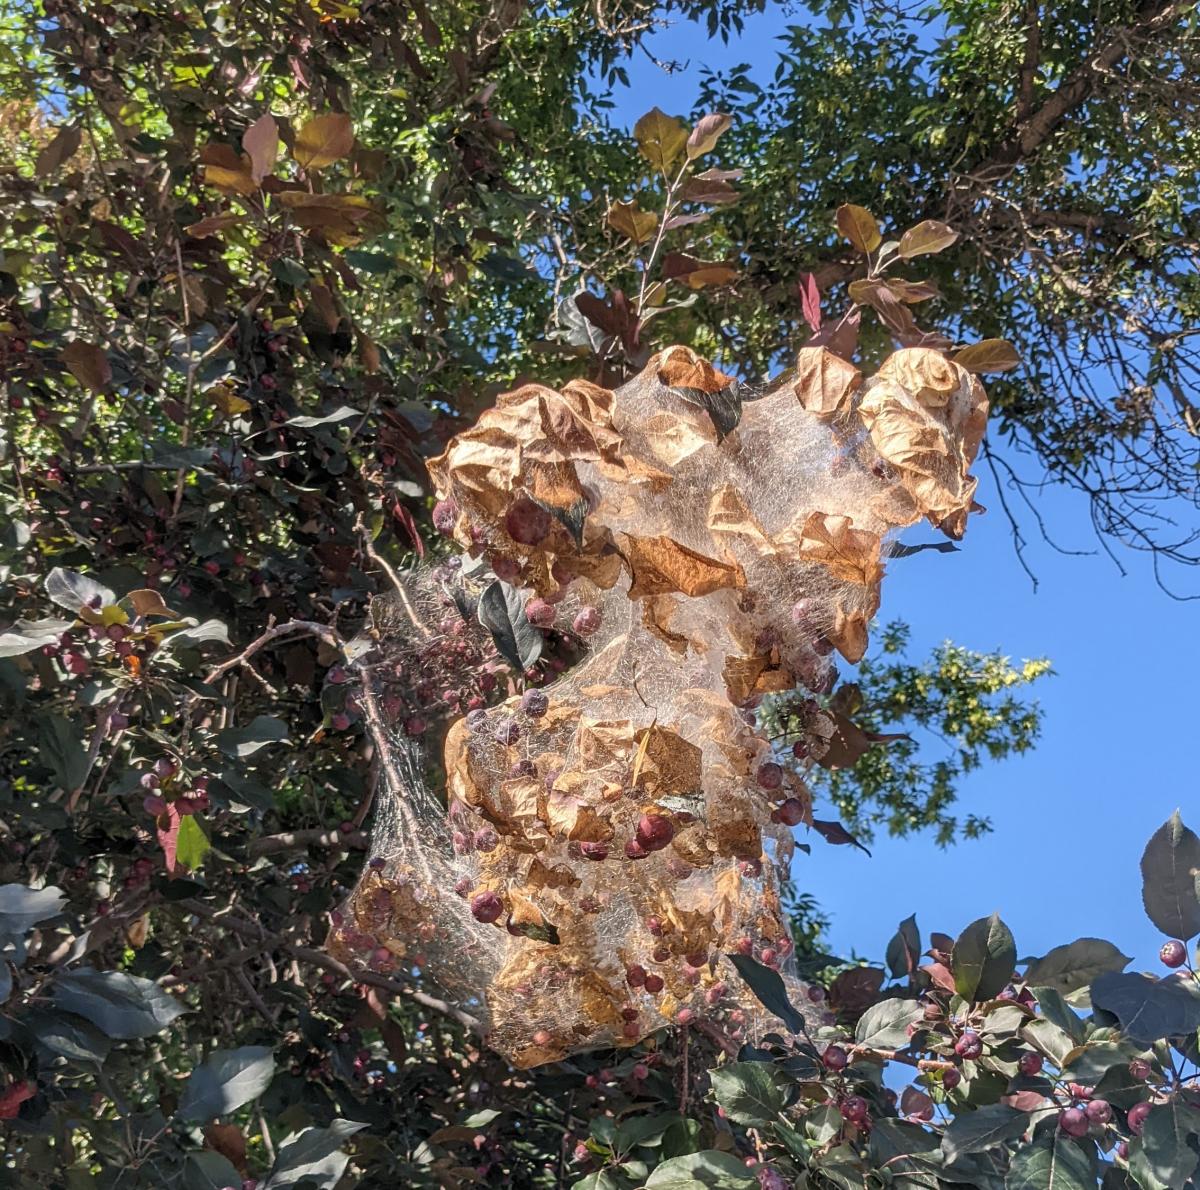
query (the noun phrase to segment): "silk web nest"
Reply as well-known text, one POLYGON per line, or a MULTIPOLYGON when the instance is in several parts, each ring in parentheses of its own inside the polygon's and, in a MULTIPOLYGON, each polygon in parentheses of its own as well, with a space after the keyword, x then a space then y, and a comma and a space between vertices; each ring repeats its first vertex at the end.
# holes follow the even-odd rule
POLYGON ((979 380, 934 349, 897 350, 871 378, 822 347, 804 348, 793 372, 754 395, 684 347, 671 347, 615 392, 578 379, 557 390, 530 384, 504 395, 428 466, 439 496, 434 520, 465 552, 416 576, 377 626, 378 645, 360 662, 362 712, 380 747, 382 786, 370 860, 331 932, 330 949, 348 962, 405 971, 486 1021, 491 1044, 519 1067, 533 1066, 596 1047, 630 1045, 668 1023, 715 1016, 727 1027, 753 1029, 756 1008, 727 956, 749 955, 793 978, 794 959, 777 880, 793 854, 793 828, 812 821, 805 768, 836 755, 853 726, 821 699, 833 686, 833 653, 855 663, 863 656, 890 546, 899 530, 924 518, 952 539, 962 536, 976 484, 968 473, 985 429, 988 402, 979 380), (581 650, 582 660, 552 680, 454 720, 444 741, 445 798, 431 792, 401 704, 413 676, 434 689, 458 667, 478 666, 490 639, 521 671, 530 668, 553 640, 581 650), (800 760, 783 765, 756 728, 754 709, 766 695, 806 688, 800 760))

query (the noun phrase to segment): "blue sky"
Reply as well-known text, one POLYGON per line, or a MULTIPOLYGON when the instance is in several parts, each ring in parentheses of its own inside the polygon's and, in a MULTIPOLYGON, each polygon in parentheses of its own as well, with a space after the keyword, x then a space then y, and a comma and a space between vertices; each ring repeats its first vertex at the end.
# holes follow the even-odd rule
MULTIPOLYGON (((941 850, 928 839, 877 839, 871 859, 852 848, 830 847, 814 836, 812 857, 797 857, 797 886, 815 893, 832 918, 831 947, 880 959, 898 921, 915 910, 925 938, 932 928, 954 934, 972 920, 998 910, 1012 929, 1023 957, 1084 936, 1107 937, 1134 958, 1133 968, 1156 969, 1161 938, 1141 910, 1139 859, 1148 836, 1177 808, 1200 831, 1200 799, 1193 752, 1197 603, 1174 602, 1157 587, 1145 556, 1124 552, 1125 577, 1092 537, 1086 500, 1074 492, 1051 488, 1038 495, 1038 508, 1052 537, 1063 547, 1097 551, 1087 557, 1064 557, 1038 539, 1036 526, 1027 522, 1028 559, 1040 582, 1036 591, 1017 560, 992 477, 981 467, 979 500, 992 511, 973 520, 960 554, 924 553, 893 563, 884 586, 883 618, 905 618, 913 628, 913 657, 945 639, 982 650, 998 648, 1015 658, 1050 656, 1057 674, 1035 686, 1045 713, 1043 740, 1032 754, 972 773, 961 785, 960 805, 991 818, 995 830, 985 838, 941 850)), ((698 26, 679 21, 647 41, 651 55, 687 64, 685 70, 668 75, 641 53, 629 65, 630 87, 613 92, 615 123, 628 127, 652 105, 680 115, 693 109, 703 68, 752 61, 754 80, 768 87, 776 54, 775 37, 804 16, 774 9, 748 18, 745 34, 728 48, 698 26)), ((1020 472, 1037 477, 1036 461, 1010 456, 1020 472)))

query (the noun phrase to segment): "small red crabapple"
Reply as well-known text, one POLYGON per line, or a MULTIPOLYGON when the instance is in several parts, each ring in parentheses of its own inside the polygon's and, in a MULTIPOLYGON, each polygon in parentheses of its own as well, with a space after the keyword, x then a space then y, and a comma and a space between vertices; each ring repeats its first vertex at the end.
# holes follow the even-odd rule
POLYGON ((459 509, 454 499, 445 499, 435 503, 432 513, 432 518, 435 529, 440 533, 447 536, 453 533, 454 527, 458 517, 459 509))
POLYGON ((553 606, 540 597, 533 597, 525 605, 525 614, 528 621, 533 626, 545 628, 553 625, 556 613, 553 606))
POLYGON ((1160 959, 1164 965, 1170 968, 1178 968, 1186 962, 1187 956, 1186 946, 1179 940, 1168 940, 1161 948, 1159 953, 1160 959))
POLYGON ((1146 1118, 1150 1113, 1153 1107, 1150 1103, 1142 1101, 1134 1104, 1127 1113, 1127 1121, 1130 1132, 1137 1136, 1141 1136, 1146 1118))
POLYGON ((674 836, 674 827, 670 819, 665 816, 647 813, 640 816, 635 835, 635 841, 646 851, 657 851, 669 846, 674 836))
POLYGON ((598 608, 588 606, 577 613, 572 622, 572 628, 575 633, 581 636, 593 635, 599 629, 602 617, 598 608))
POLYGON ((846 1121, 857 1124, 865 1120, 868 1113, 868 1102, 860 1096, 853 1095, 846 1098, 840 1106, 840 1113, 846 1121))
POLYGON ((1025 1052, 1019 1060, 1018 1065, 1021 1074, 1031 1077, 1038 1075, 1043 1069, 1043 1059, 1041 1055, 1031 1052, 1025 1052))
POLYGON ((496 892, 488 891, 481 891, 470 899, 470 909, 476 920, 486 924, 496 922, 503 913, 503 902, 496 892))
POLYGON ((1104 1099, 1092 1099, 1084 1110, 1089 1121, 1099 1125, 1104 1125, 1110 1122, 1112 1118, 1112 1106, 1104 1099))
POLYGON ((647 1065, 643 1063, 638 1063, 633 1067, 632 1074, 634 1079, 638 1081, 643 1081, 648 1077, 649 1069, 647 1065))
POLYGON ((531 1039, 535 1045, 543 1047, 549 1045, 552 1039, 551 1034, 544 1029, 535 1031, 531 1039))
POLYGON ((1136 1058, 1129 1063, 1129 1070, 1132 1077, 1142 1081, 1148 1080, 1152 1075, 1153 1069, 1150 1063, 1144 1059, 1136 1058))
POLYGON ((344 713, 339 712, 334 714, 331 718, 330 722, 333 729, 337 731, 344 731, 349 728, 351 722, 349 716, 344 713))
POLYGON ((765 762, 758 767, 756 774, 756 781, 760 788, 770 791, 779 789, 783 782, 784 771, 779 764, 772 762, 765 762))
POLYGON ((1089 1126, 1089 1121, 1085 1112, 1078 1108, 1068 1108, 1060 1113, 1058 1123, 1061 1130, 1068 1135, 1078 1138, 1083 1136, 1087 1133, 1089 1126))
POLYGON ((828 1046, 822 1056, 823 1065, 829 1070, 835 1072, 843 1070, 848 1065, 848 1056, 845 1050, 840 1046, 834 1044, 828 1046))
POLYGON ((798 798, 787 798, 777 809, 778 821, 788 826, 795 826, 804 821, 805 809, 803 803, 798 798))
POLYGON ((626 981, 630 987, 640 987, 644 986, 647 976, 645 969, 641 965, 633 964, 626 968, 626 981))
POLYGON ((957 1040, 954 1047, 955 1053, 964 1058, 971 1060, 981 1056, 983 1047, 981 1038, 975 1031, 967 1030, 957 1040))
POLYGON ((961 1072, 956 1068, 951 1068, 943 1071, 942 1078, 942 1083, 945 1090, 949 1091, 958 1086, 962 1078, 961 1072))
POLYGON ((692 1009, 685 1007, 679 1010, 676 1015, 676 1023, 681 1026, 686 1026, 693 1020, 695 1015, 692 1009))
POLYGON ((646 975, 644 986, 645 990, 651 994, 656 994, 662 991, 664 986, 664 982, 662 978, 656 974, 652 973, 646 975))

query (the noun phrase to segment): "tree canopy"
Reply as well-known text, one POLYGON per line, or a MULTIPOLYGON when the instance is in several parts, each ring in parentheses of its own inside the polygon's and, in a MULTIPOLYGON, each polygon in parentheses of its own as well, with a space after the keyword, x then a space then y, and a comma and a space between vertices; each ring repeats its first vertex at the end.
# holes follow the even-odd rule
MULTIPOLYGON (((361 1185, 559 1185, 622 1186, 747 1185, 744 1156, 819 1185, 854 1185, 865 1160, 928 1186, 939 1161, 976 1185, 1001 1185, 1022 1124, 1034 1140, 1013 1162, 1033 1187, 1050 1167, 1091 1186, 1105 1170, 1052 1123, 1074 1083, 1104 1085, 1118 1122, 1088 1120, 1107 1151, 1133 1140, 1133 1185, 1184 1185, 1194 1110, 1177 1063, 1192 1056, 1194 993, 1173 979, 1133 983, 1113 946, 1084 939, 1018 978, 1001 923, 930 937, 924 974, 914 924, 902 926, 885 968, 836 963, 819 954, 819 912, 799 889, 796 932, 828 991, 833 1029, 737 1052, 705 1082, 730 1038, 704 1034, 539 1072, 513 1073, 416 980, 349 970, 322 949, 330 907, 355 877, 369 824, 374 761, 338 651, 398 570, 445 550, 431 530, 426 458, 502 391, 527 377, 621 379, 659 345, 685 341, 752 386, 810 337, 871 358, 895 343, 1011 341, 1021 362, 995 347, 993 437, 1025 448, 1021 479, 1066 481, 1088 493, 1102 540, 1185 565, 1195 560, 1196 30, 1193 4, 945 2, 925 14, 885 5, 811 4, 798 15, 769 85, 734 63, 706 78, 689 117, 650 111, 632 135, 610 124, 606 94, 662 19, 704 21, 714 38, 736 32, 755 5, 304 0, 159 4, 13 0, 0 6, 0 907, 0 1116, 13 1131, 0 1176, 18 1188, 333 1184, 348 1166, 361 1185), (931 1036, 916 1098, 890 1104, 874 1053, 906 1059, 919 996, 931 1036), (1062 999, 1109 977, 1086 1020, 1062 999), (799 1125, 784 1111, 819 1084, 823 1105, 799 1125), (981 1037, 981 1059, 956 1050, 967 1022, 981 1037), (1027 1051, 1054 1065, 1053 1079, 1020 1066, 1027 1051), (923 1125, 944 1109, 957 1120, 941 1138, 923 1125), (1157 1103, 1142 1146, 1134 1105, 1157 1103), (1156 1036, 1127 1029, 1146 1004, 1156 1036)), ((952 808, 961 774, 1035 743, 1041 722, 1026 688, 1049 668, 951 645, 913 660, 896 625, 845 692, 868 730, 915 736, 830 776, 824 789, 847 836, 932 829, 946 840, 986 829, 986 807, 952 808)), ((417 735, 511 680, 491 656, 463 688, 414 690, 427 709, 406 722, 417 735)), ((1017 455, 989 451, 1020 533, 1038 521, 1008 485, 1017 455)), ((1194 836, 1169 823, 1154 855, 1190 854, 1194 836)), ((1198 931, 1163 909, 1154 922, 1187 941, 1198 931)))

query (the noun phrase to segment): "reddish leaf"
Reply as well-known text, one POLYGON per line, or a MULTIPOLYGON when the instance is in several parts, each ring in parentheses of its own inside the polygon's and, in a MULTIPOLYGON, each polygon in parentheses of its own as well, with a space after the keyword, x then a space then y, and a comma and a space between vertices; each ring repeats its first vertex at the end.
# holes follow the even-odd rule
POLYGON ((710 180, 694 177, 687 180, 681 189, 679 196, 683 201, 694 202, 701 202, 718 205, 736 202, 740 196, 736 190, 727 182, 720 180, 710 180))
POLYGON ((62 353, 62 359, 68 369, 78 382, 93 393, 103 392, 108 386, 112 378, 111 366, 104 351, 101 347, 78 340, 67 344, 62 353))
POLYGON ((410 539, 419 558, 424 558, 425 554, 424 543, 418 528, 410 512, 401 502, 397 501, 393 506, 392 512, 394 517, 402 526, 410 539))
POLYGON ((171 876, 175 873, 177 866, 177 851, 179 830, 182 817, 176 803, 168 803, 166 810, 156 818, 156 836, 163 851, 166 870, 171 876))
POLYGON ((798 286, 803 316, 806 322, 814 333, 820 331, 822 322, 820 293, 817 287, 814 275, 810 272, 805 274, 798 286))
POLYGON ((901 1114, 907 1116, 913 1116, 919 1119, 926 1119, 932 1116, 934 1108, 934 1102, 930 1096, 915 1086, 909 1085, 902 1093, 899 1104, 901 1114))
POLYGON ((35 175, 41 179, 52 173, 73 156, 80 146, 82 138, 82 128, 77 125, 69 125, 61 128, 47 145, 38 153, 35 163, 35 175))
POLYGON ((939 962, 921 966, 919 970, 927 974, 933 983, 946 990, 952 992, 956 989, 953 976, 949 969, 943 964, 939 962))
POLYGON ((861 315, 859 307, 854 306, 836 322, 826 321, 818 332, 807 341, 805 346, 825 346, 829 351, 843 359, 852 362, 857 349, 861 315))
POLYGON ((246 1139, 240 1128, 232 1124, 213 1123, 202 1129, 207 1147, 222 1155, 242 1173, 247 1172, 246 1155, 246 1139))
POLYGON ((28 1080, 18 1080, 0 1092, 0 1119, 14 1119, 18 1116, 21 1104, 36 1094, 36 1085, 28 1080))
POLYGON ((870 855, 870 851, 839 822, 818 820, 814 819, 811 826, 828 842, 835 845, 852 845, 870 855))
POLYGON ((268 112, 262 116, 247 128, 242 138, 242 145, 250 159, 251 167, 251 176, 255 183, 259 183, 273 171, 277 159, 279 142, 279 132, 277 123, 268 112))
POLYGON ((728 114, 720 113, 706 115, 697 122, 687 139, 687 155, 689 160, 697 158, 711 151, 722 134, 731 126, 732 119, 728 114))

